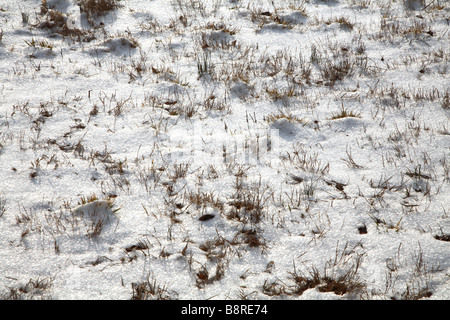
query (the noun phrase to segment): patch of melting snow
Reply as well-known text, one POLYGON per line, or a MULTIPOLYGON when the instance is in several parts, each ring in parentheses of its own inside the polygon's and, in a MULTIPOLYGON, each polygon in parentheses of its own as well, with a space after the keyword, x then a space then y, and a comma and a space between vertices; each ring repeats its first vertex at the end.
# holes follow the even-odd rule
POLYGON ((74 215, 78 215, 90 219, 95 223, 100 221, 108 223, 116 219, 115 213, 112 208, 112 203, 108 200, 94 200, 94 201, 81 205, 73 210, 72 212, 74 215))

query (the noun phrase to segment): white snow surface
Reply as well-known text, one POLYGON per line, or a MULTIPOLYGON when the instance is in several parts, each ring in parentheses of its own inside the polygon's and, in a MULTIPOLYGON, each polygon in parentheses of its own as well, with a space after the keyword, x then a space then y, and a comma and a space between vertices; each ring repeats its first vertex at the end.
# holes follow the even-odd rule
POLYGON ((81 0, 27 0, 19 2, 0 0, 0 297, 6 299, 137 299, 145 284, 156 284, 157 290, 144 296, 150 299, 450 299, 450 187, 449 8, 447 1, 193 0, 121 0, 117 7, 101 15, 86 11, 81 0), (312 279, 315 271, 319 281, 308 288, 302 280, 312 279), (340 282, 341 291, 328 284, 340 282))

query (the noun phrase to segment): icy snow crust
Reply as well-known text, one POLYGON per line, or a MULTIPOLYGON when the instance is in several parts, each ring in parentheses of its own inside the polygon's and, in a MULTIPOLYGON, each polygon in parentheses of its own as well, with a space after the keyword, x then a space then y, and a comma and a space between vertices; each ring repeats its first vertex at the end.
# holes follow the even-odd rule
POLYGON ((86 11, 82 1, 0 1, 0 294, 3 299, 380 299, 450 299, 450 156, 448 55, 449 51, 449 9, 446 1, 244 1, 161 1, 123 0, 113 9, 99 14, 86 11))

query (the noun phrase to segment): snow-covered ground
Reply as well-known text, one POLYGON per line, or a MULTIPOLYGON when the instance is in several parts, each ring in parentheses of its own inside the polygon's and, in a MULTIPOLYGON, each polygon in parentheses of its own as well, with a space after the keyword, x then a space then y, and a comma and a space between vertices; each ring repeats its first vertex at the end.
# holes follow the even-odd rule
POLYGON ((251 0, 48 0, 0 1, 0 294, 3 299, 432 299, 450 299, 450 105, 448 72, 450 13, 448 1, 296 0, 255 1, 251 0))

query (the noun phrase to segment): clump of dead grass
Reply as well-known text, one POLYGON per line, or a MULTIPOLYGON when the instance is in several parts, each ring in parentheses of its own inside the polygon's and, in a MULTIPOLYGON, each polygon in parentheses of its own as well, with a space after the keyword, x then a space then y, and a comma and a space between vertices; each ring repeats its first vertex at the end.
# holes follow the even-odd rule
POLYGON ((119 2, 118 0, 82 0, 79 2, 82 12, 84 12, 89 16, 95 15, 99 16, 104 15, 113 10, 119 7, 120 7, 119 2))

